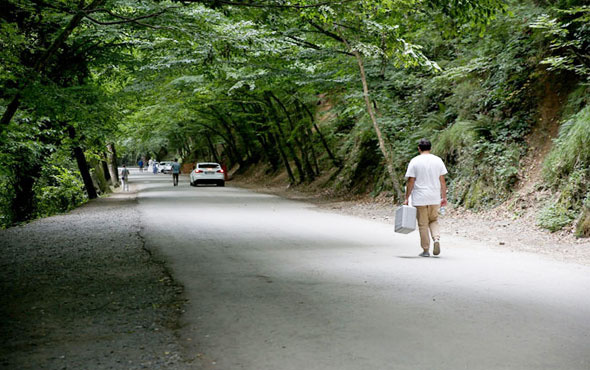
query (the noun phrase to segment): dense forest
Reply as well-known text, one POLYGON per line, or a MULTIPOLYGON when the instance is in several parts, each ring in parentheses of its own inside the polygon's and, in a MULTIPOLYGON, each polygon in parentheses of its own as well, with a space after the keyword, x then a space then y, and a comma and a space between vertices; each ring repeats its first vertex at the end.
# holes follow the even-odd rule
POLYGON ((385 194, 398 204, 402 197, 405 168, 420 138, 428 137, 449 168, 449 200, 456 206, 479 210, 525 199, 528 194, 541 193, 537 224, 552 231, 573 226, 577 236, 590 236, 590 35, 590 7, 581 0, 539 1, 485 0, 193 0, 171 1, 145 0, 4 0, 0 6, 0 223, 4 227, 73 208, 118 186, 117 164, 134 165, 140 157, 162 160, 178 157, 185 163, 214 159, 242 174, 255 166, 269 177, 282 176, 295 187, 320 186, 338 193, 385 194))

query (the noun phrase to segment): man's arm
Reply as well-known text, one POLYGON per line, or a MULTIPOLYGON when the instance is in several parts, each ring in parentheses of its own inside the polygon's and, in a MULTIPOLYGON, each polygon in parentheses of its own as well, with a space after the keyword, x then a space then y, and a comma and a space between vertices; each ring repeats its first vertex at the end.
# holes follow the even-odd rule
POLYGON ((406 189, 405 200, 404 205, 408 205, 409 203, 409 198, 412 192, 414 185, 415 181, 415 177, 409 177, 407 182, 406 189))
POLYGON ((441 190, 441 206, 443 206, 443 207, 447 205, 447 199, 446 195, 447 191, 446 182, 443 174, 440 176, 441 190))

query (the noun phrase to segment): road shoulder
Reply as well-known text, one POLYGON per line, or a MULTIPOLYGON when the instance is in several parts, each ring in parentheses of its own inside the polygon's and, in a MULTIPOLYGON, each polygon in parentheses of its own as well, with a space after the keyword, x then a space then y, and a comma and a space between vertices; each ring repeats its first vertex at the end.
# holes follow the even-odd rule
POLYGON ((117 193, 91 202, 69 213, 35 221, 25 225, 0 231, 2 252, 0 256, 1 320, 2 343, 0 351, 0 363, 4 368, 33 369, 62 369, 66 368, 121 369, 149 368, 182 369, 187 368, 180 355, 181 351, 174 333, 183 304, 182 289, 172 280, 163 263, 144 248, 144 243, 140 236, 140 221, 133 193, 117 193))
MULTIPOLYGON (((473 241, 499 251, 531 253, 544 256, 561 262, 574 263, 590 266, 590 239, 576 238, 571 232, 552 233, 536 226, 534 217, 514 217, 500 209, 493 209, 487 212, 478 213, 460 208, 454 209, 450 205, 445 215, 440 218, 443 242, 445 238, 461 239, 465 242, 473 241)), ((320 210, 358 217, 388 224, 394 225, 394 211, 397 206, 393 204, 392 199, 384 196, 375 198, 368 196, 358 196, 336 197, 331 192, 312 189, 308 191, 298 187, 291 188, 279 185, 264 186, 259 182, 253 182, 248 179, 236 179, 231 185, 263 193, 272 194, 293 200, 314 204, 320 210)), ((416 239, 418 245, 418 235, 416 239)))

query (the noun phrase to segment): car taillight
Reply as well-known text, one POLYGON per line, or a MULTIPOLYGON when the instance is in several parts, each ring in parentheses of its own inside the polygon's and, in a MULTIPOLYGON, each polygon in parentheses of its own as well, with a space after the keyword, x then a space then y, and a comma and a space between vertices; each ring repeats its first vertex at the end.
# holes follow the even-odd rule
POLYGON ((224 170, 223 169, 219 169, 218 171, 217 169, 217 173, 224 173, 224 170))
POLYGON ((193 172, 198 173, 203 173, 203 171, 201 170, 196 170, 193 172))

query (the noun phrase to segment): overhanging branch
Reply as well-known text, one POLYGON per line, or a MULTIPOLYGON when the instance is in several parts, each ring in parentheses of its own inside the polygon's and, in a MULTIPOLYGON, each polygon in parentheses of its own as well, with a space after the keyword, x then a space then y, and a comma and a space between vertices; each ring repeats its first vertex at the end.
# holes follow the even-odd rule
MULTIPOLYGON (((303 5, 287 5, 283 4, 261 3, 245 3, 233 1, 225 0, 215 0, 214 2, 215 4, 224 5, 237 6, 259 8, 272 8, 295 9, 303 9, 318 8, 324 6, 336 6, 354 2, 359 0, 350 0, 330 1, 326 1, 315 4, 303 5)), ((185 3, 203 3, 203 0, 176 0, 185 3)))
POLYGON ((159 29, 161 27, 150 25, 139 21, 143 20, 157 17, 165 13, 171 9, 176 9, 180 7, 169 7, 160 11, 153 13, 131 18, 121 15, 115 13, 108 9, 102 8, 92 9, 85 12, 85 17, 94 23, 101 25, 112 25, 132 23, 151 28, 155 29, 159 29), (94 13, 105 13, 118 20, 116 21, 101 21, 89 15, 94 13))

